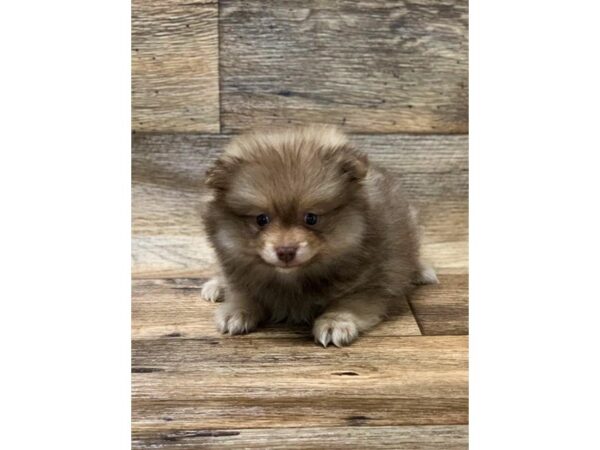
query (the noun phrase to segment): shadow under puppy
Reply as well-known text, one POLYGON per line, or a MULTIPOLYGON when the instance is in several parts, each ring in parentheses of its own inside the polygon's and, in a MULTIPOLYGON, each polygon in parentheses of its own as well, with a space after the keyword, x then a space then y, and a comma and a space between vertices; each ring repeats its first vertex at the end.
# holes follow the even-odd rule
POLYGON ((221 273, 203 286, 202 297, 211 301, 225 300, 216 313, 217 328, 224 333, 237 334, 251 332, 263 321, 312 323, 315 341, 326 347, 330 342, 337 346, 351 344, 360 332, 372 328, 384 318, 389 306, 397 297, 406 295, 412 284, 436 282, 435 272, 420 263, 418 227, 415 214, 404 198, 399 182, 392 175, 368 162, 367 156, 354 148, 339 130, 324 126, 309 126, 245 134, 234 138, 207 174, 206 184, 214 192, 203 217, 209 239, 216 251, 221 273))

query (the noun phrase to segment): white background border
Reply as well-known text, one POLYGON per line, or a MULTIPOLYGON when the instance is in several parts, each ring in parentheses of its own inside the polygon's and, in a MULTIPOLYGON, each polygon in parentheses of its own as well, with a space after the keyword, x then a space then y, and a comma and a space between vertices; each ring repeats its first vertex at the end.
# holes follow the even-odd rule
POLYGON ((0 304, 1 361, 0 404, 3 449, 130 449, 130 101, 130 2, 118 0, 97 2, 71 1, 3 2, 0 13, 1 78, 0 83, 0 189, 2 218, 0 222, 0 304))
POLYGON ((521 1, 512 0, 500 2, 470 2, 470 435, 471 449, 568 449, 600 448, 597 430, 599 397, 598 278, 600 190, 599 179, 600 26, 597 2, 521 1))

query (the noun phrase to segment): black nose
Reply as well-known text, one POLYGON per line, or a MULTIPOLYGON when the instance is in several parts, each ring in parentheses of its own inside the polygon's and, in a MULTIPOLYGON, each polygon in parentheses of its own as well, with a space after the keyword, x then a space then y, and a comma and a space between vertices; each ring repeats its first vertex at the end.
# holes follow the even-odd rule
POLYGON ((297 247, 292 247, 286 246, 288 247, 277 247, 276 249, 276 253, 279 259, 280 260, 286 263, 287 263, 293 260, 295 256, 297 249, 297 247))

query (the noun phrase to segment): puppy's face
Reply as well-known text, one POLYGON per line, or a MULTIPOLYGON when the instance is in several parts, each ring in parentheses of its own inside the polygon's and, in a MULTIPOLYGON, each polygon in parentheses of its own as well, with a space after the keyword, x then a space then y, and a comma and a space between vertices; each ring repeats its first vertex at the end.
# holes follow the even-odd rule
POLYGON ((220 209, 222 219, 217 227, 216 243, 229 258, 242 258, 263 264, 280 273, 294 272, 315 264, 331 263, 360 244, 366 225, 361 207, 360 182, 367 172, 367 158, 344 145, 328 145, 320 141, 317 135, 307 139, 264 141, 251 142, 255 145, 239 145, 220 159, 208 176, 208 184, 216 190, 217 198, 213 205, 220 209))

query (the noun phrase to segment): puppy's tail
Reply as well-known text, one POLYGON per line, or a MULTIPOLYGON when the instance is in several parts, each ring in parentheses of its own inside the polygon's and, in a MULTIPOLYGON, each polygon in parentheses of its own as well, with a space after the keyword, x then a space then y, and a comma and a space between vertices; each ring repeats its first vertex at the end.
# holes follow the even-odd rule
POLYGON ((429 265, 421 262, 419 270, 416 275, 414 279, 413 283, 419 285, 438 284, 439 282, 435 270, 429 265))
MULTIPOLYGON (((439 282, 435 271, 431 265, 420 261, 419 264, 419 268, 414 278, 413 283, 419 285, 438 284, 439 282)), ((416 234, 417 239, 420 245, 424 231, 424 227, 419 224, 417 208, 410 204, 408 209, 409 215, 409 220, 412 227, 416 234)))

